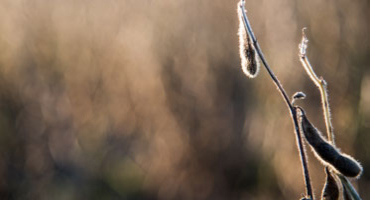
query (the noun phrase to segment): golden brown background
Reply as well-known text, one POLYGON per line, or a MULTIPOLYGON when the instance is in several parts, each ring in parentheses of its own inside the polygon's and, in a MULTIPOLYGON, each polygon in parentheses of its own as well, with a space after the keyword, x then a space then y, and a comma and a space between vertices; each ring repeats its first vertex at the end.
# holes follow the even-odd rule
MULTIPOLYGON (((256 79, 248 79, 242 74, 238 52, 236 1, 215 0, 1 0, 0 5, 0 199, 64 200, 137 199, 183 200, 198 199, 299 199, 305 191, 291 120, 286 106, 263 68, 256 79)), ((245 3, 255 33, 272 68, 290 95, 297 91, 304 91, 309 97, 300 102, 315 125, 324 131, 319 92, 305 73, 297 57, 302 27, 308 27, 309 46, 308 55, 318 75, 324 77, 328 83, 333 122, 338 147, 361 161, 365 170, 360 180, 354 182, 363 199, 370 199, 370 79, 369 0, 345 0, 252 0, 245 3)), ((318 197, 324 182, 323 167, 308 149, 313 186, 318 197)))

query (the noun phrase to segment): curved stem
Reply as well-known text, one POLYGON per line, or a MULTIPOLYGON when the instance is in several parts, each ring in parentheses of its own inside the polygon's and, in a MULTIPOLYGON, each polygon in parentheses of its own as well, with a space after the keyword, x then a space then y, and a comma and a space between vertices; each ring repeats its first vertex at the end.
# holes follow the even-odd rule
POLYGON ((321 95, 322 107, 324 115, 325 122, 328 140, 330 142, 335 146, 333 127, 331 121, 331 116, 329 104, 328 99, 327 84, 325 80, 321 77, 319 78, 314 71, 306 55, 306 52, 308 40, 304 32, 305 28, 303 28, 302 33, 302 41, 299 46, 300 48, 300 60, 305 70, 311 79, 314 83, 319 89, 321 95))
POLYGON ((301 159, 304 176, 306 189, 306 194, 313 200, 314 198, 312 190, 307 162, 304 146, 303 145, 297 117, 297 113, 290 101, 283 87, 269 66, 263 54, 255 36, 251 27, 247 16, 245 11, 244 4, 244 0, 242 0, 239 7, 243 16, 242 19, 244 23, 246 30, 250 37, 261 60, 274 83, 277 87, 285 102, 289 109, 291 117, 292 117, 296 135, 298 150, 300 154, 300 159, 301 159))

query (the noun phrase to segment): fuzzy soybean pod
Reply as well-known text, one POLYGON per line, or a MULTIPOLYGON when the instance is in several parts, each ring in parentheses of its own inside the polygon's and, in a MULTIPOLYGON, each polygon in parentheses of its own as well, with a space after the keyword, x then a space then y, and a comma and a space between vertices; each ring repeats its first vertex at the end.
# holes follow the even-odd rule
POLYGON ((244 73, 247 77, 252 78, 256 77, 260 69, 259 58, 254 45, 249 35, 246 30, 243 19, 243 11, 241 7, 244 7, 239 5, 243 3, 242 0, 238 5, 239 28, 238 34, 239 36, 239 46, 240 54, 242 69, 244 73))
POLYGON ((326 182, 323 189, 322 194, 322 200, 338 200, 339 198, 339 189, 336 181, 329 169, 328 167, 325 168, 326 176, 326 182))
POLYGON ((301 112, 300 120, 302 132, 303 132, 306 139, 315 153, 317 158, 327 164, 331 166, 336 170, 345 176, 350 177, 357 177, 362 173, 362 168, 360 164, 356 160, 345 154, 339 152, 335 147, 330 144, 322 137, 320 133, 312 124, 307 118, 303 109, 299 108, 301 112))

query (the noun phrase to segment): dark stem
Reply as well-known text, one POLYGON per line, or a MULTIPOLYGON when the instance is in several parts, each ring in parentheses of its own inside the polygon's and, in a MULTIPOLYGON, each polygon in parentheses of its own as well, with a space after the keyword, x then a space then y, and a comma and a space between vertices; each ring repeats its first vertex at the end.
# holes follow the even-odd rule
POLYGON ((244 0, 243 0, 241 4, 239 9, 241 9, 243 16, 243 20, 246 30, 251 38, 251 39, 260 58, 270 76, 277 87, 285 102, 289 109, 294 124, 297 142, 303 169, 306 189, 306 194, 313 200, 314 198, 311 185, 309 173, 308 169, 306 156, 304 148, 298 123, 297 114, 296 110, 290 102, 290 101, 286 93, 281 84, 269 66, 263 54, 255 36, 251 27, 247 16, 245 12, 244 5, 244 0))

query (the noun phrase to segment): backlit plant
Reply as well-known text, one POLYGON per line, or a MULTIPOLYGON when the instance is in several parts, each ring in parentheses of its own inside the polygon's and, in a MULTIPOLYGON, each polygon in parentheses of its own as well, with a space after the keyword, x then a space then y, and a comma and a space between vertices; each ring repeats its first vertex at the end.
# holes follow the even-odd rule
POLYGON ((260 60, 269 74, 288 107, 294 125, 298 149, 300 155, 306 189, 305 196, 300 200, 315 200, 311 184, 306 155, 302 139, 302 135, 324 167, 326 174, 326 182, 322 190, 321 199, 328 200, 337 200, 340 196, 340 190, 344 200, 357 200, 361 199, 357 192, 349 181, 347 177, 354 178, 359 178, 363 170, 359 162, 350 156, 341 152, 336 147, 334 139, 334 133, 331 121, 330 107, 328 102, 327 83, 323 78, 316 75, 306 55, 306 51, 308 46, 308 40, 304 32, 305 28, 302 31, 302 40, 299 46, 299 57, 302 64, 308 75, 320 91, 322 107, 324 116, 327 134, 327 140, 323 137, 318 129, 309 121, 303 108, 295 105, 297 99, 304 99, 306 95, 302 92, 296 92, 290 101, 284 89, 268 64, 255 37, 246 13, 244 0, 241 0, 238 4, 239 30, 239 45, 242 69, 246 76, 250 78, 256 77, 259 71, 260 66, 259 61, 260 60))

